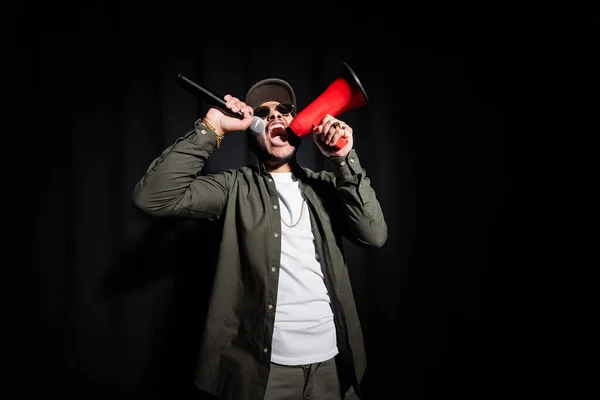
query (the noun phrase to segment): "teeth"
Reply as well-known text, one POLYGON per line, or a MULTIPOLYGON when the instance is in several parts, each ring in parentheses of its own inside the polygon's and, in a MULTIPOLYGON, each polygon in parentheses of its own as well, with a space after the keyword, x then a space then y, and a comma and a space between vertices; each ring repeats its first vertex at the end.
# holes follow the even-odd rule
POLYGON ((280 123, 275 123, 269 126, 269 132, 271 132, 275 129, 278 128, 285 129, 285 128, 284 124, 280 123))

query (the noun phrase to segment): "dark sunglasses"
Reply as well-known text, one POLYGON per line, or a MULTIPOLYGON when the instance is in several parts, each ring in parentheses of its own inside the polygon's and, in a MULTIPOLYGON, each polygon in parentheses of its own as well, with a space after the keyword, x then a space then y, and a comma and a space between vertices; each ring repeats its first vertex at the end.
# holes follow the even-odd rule
MULTIPOLYGON (((276 104, 275 108, 278 112, 285 116, 289 114, 294 110, 294 105, 286 103, 276 104)), ((254 115, 263 118, 267 117, 271 112, 272 108, 268 106, 260 106, 254 109, 254 115)))

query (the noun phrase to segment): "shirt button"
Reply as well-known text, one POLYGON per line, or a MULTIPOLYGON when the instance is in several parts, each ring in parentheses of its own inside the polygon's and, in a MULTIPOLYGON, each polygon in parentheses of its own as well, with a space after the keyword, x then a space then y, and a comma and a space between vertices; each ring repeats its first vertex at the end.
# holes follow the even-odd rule
POLYGON ((278 233, 274 233, 274 237, 278 238, 277 237, 280 235, 278 233))
POLYGON ((268 178, 268 182, 272 182, 272 179, 270 178, 268 178))
POLYGON ((341 166, 345 166, 346 164, 345 160, 344 162, 343 160, 340 164, 341 166))
POLYGON ((202 135, 205 135, 206 134, 206 130, 202 129, 201 132, 202 135))
POLYGON ((355 162, 353 161, 355 160, 351 158, 349 161, 351 163, 355 162))
POLYGON ((269 310, 273 309, 273 305, 269 304, 268 307, 269 310))
POLYGON ((273 209, 277 209, 279 207, 277 205, 273 205, 273 209))
POLYGON ((263 352, 266 353, 268 352, 268 348, 263 348, 263 352))
POLYGON ((277 268, 273 267, 271 268, 272 272, 275 272, 277 270, 275 269, 277 268))

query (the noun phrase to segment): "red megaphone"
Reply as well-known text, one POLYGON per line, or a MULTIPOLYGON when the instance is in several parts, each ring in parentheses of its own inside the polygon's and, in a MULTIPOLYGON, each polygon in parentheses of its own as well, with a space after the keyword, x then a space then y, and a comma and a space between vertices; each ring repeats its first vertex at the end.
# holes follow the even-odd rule
MULTIPOLYGON (((343 68, 337 79, 334 80, 323 93, 295 116, 289 126, 289 127, 297 136, 301 137, 305 136, 311 132, 312 127, 318 125, 327 113, 335 117, 351 109, 368 105, 368 98, 366 93, 358 78, 347 63, 343 62, 343 68)), ((347 143, 347 139, 341 138, 334 145, 339 149, 343 148, 347 143)))

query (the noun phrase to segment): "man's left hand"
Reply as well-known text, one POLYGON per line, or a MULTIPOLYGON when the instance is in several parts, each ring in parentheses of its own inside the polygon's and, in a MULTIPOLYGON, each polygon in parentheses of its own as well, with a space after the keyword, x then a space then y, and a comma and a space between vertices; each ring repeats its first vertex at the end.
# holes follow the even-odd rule
POLYGON ((353 146, 353 129, 344 122, 339 120, 328 114, 320 121, 322 122, 318 125, 313 127, 311 132, 312 132, 315 143, 324 155, 328 157, 344 157, 349 153, 353 146), (334 145, 343 137, 347 142, 342 148, 339 148, 334 145))

